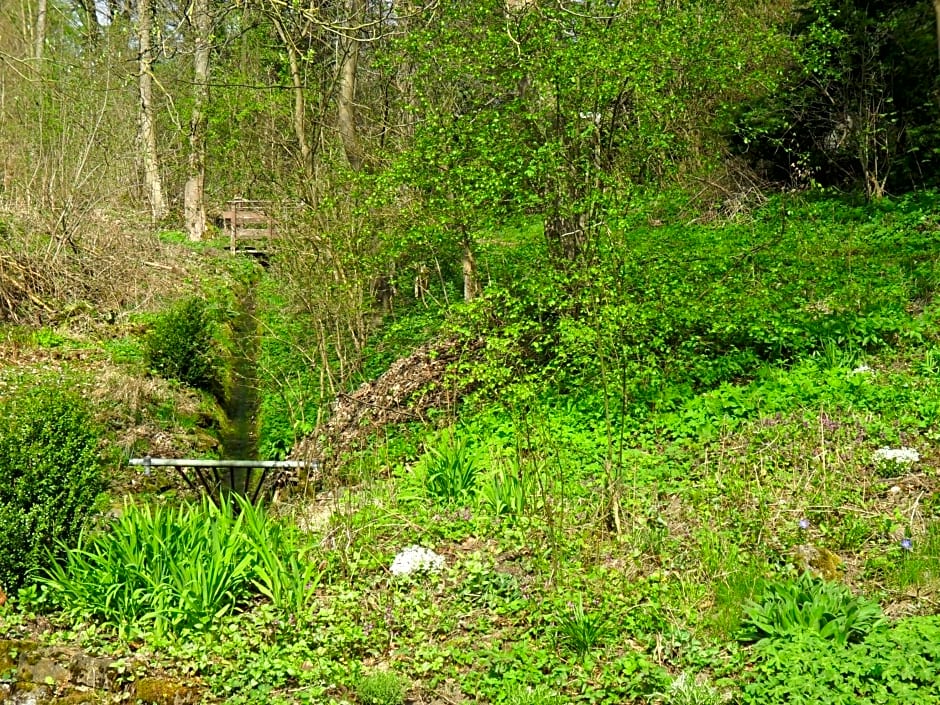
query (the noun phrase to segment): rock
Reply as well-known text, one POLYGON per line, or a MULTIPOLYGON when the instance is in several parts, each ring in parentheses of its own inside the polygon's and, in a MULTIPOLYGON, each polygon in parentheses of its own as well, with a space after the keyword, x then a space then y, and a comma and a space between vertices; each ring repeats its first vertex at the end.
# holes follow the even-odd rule
POLYGON ((8 705, 44 705, 51 702, 53 696, 51 688, 47 686, 28 683, 17 683, 12 689, 11 693, 3 702, 8 705))
POLYGON ((97 690, 76 690, 73 692, 53 698, 51 705, 102 705, 113 702, 114 698, 108 693, 97 690))
POLYGON ((794 563, 801 572, 809 572, 826 580, 834 580, 838 578, 844 562, 841 557, 825 547, 819 547, 808 544, 798 545, 794 550, 794 563))
POLYGON ((17 679, 21 682, 27 682, 35 684, 54 685, 64 684, 70 681, 71 673, 62 663, 51 658, 40 658, 32 662, 21 660, 17 672, 17 679))
POLYGON ((105 689, 113 685, 117 671, 112 667, 113 661, 107 658, 94 657, 81 653, 75 655, 70 661, 70 670, 74 684, 94 689, 105 689))
POLYGON ((147 677, 135 682, 132 689, 133 698, 147 705, 187 705, 198 702, 203 694, 200 689, 168 678, 156 677, 147 677))

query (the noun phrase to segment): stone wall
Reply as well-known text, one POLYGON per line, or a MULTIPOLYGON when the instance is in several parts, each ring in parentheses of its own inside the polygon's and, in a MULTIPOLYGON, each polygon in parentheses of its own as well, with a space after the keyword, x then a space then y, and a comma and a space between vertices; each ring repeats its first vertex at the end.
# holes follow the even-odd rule
POLYGON ((200 684, 163 675, 137 675, 148 671, 142 662, 91 656, 78 648, 44 646, 34 642, 22 640, 0 640, 0 704, 19 705, 76 705, 80 703, 112 703, 126 701, 158 705, 189 705, 207 699, 205 688, 200 684))

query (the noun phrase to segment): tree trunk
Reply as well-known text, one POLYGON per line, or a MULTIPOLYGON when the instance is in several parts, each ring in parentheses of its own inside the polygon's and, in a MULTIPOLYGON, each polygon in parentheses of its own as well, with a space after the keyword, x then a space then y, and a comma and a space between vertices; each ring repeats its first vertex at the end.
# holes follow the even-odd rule
POLYGON ((464 297, 465 301, 472 301, 480 292, 480 290, 475 260, 469 238, 465 236, 463 243, 463 253, 462 264, 464 287, 464 297))
POLYGON ((311 181, 313 177, 313 151, 307 134, 306 121, 306 104, 304 93, 305 87, 300 68, 299 53, 296 45, 279 18, 273 17, 273 22, 287 53, 292 84, 292 88, 294 99, 292 113, 292 123, 300 154, 304 177, 307 182, 311 181))
POLYGON ((34 58, 39 65, 43 59, 44 51, 46 30, 47 0, 38 0, 37 5, 35 30, 33 39, 34 43, 34 58))
POLYGON ((153 60, 151 44, 152 8, 150 0, 138 0, 139 83, 140 110, 139 117, 139 139, 142 157, 145 185, 147 192, 153 221, 158 222, 167 215, 167 207, 160 174, 156 140, 156 134, 152 96, 152 68, 153 60))
POLYGON ((940 59, 940 0, 933 0, 933 6, 935 14, 936 20, 936 33, 937 41, 938 59, 940 59))
POLYGON ((189 147, 189 176, 184 191, 184 215, 190 240, 198 241, 203 239, 206 231, 206 219, 204 199, 205 169, 205 160, 207 120, 205 112, 208 101, 208 85, 211 20, 209 9, 209 0, 192 0, 192 22, 194 34, 194 72, 193 77, 194 101, 190 124, 189 147))
POLYGON ((362 166, 363 159, 357 133, 355 99, 357 72, 360 44, 358 27, 362 24, 364 11, 364 0, 346 0, 350 26, 340 42, 341 62, 338 90, 338 127, 347 160, 351 168, 358 171, 362 166))

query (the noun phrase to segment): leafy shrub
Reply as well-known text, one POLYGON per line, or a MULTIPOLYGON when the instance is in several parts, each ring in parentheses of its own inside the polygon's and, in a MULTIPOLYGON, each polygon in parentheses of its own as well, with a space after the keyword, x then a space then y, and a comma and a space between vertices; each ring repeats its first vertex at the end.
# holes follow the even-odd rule
POLYGON ((65 612, 78 617, 91 617, 121 628, 137 625, 160 632, 206 627, 213 621, 259 593, 270 598, 275 605, 296 611, 304 609, 321 576, 316 562, 302 560, 294 537, 268 517, 263 511, 240 499, 237 515, 227 502, 218 507, 205 499, 200 504, 184 504, 176 509, 129 504, 108 531, 85 540, 66 554, 64 562, 51 565, 44 582, 65 612))
POLYGON ((844 585, 817 579, 805 572, 798 579, 768 584, 757 602, 750 603, 746 608, 740 636, 743 641, 759 641, 790 638, 808 633, 841 645, 860 641, 868 634, 885 626, 886 621, 881 609, 877 603, 855 595, 844 585))
POLYGON ((14 593, 32 580, 45 562, 48 548, 55 545, 71 546, 76 542, 93 511, 94 504, 104 485, 99 454, 99 433, 86 407, 75 397, 50 384, 22 388, 3 402, 0 412, 0 583, 5 591, 14 593))
POLYGON ((174 379, 194 388, 216 393, 219 389, 218 359, 214 331, 215 320, 206 302, 193 296, 177 303, 157 319, 145 342, 145 359, 149 369, 166 379, 174 379))
POLYGON ((392 671, 380 670, 362 676, 357 684, 356 691, 359 701, 364 705, 400 705, 404 702, 405 694, 405 688, 401 677, 392 671))
POLYGON ((890 628, 870 633, 860 643, 837 645, 815 633, 795 634, 792 639, 767 641, 757 646, 753 680, 745 686, 742 701, 750 705, 815 705, 820 702, 829 705, 902 705, 940 702, 940 617, 907 618, 890 628))

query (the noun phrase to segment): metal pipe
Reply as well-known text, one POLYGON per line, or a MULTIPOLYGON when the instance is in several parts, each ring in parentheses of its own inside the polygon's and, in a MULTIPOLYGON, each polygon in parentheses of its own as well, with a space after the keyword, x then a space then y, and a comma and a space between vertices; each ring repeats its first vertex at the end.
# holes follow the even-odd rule
POLYGON ((233 460, 191 459, 141 458, 131 458, 128 464, 132 466, 173 467, 208 468, 263 468, 272 469, 305 468, 317 469, 319 465, 318 461, 301 461, 297 460, 277 461, 233 460))

